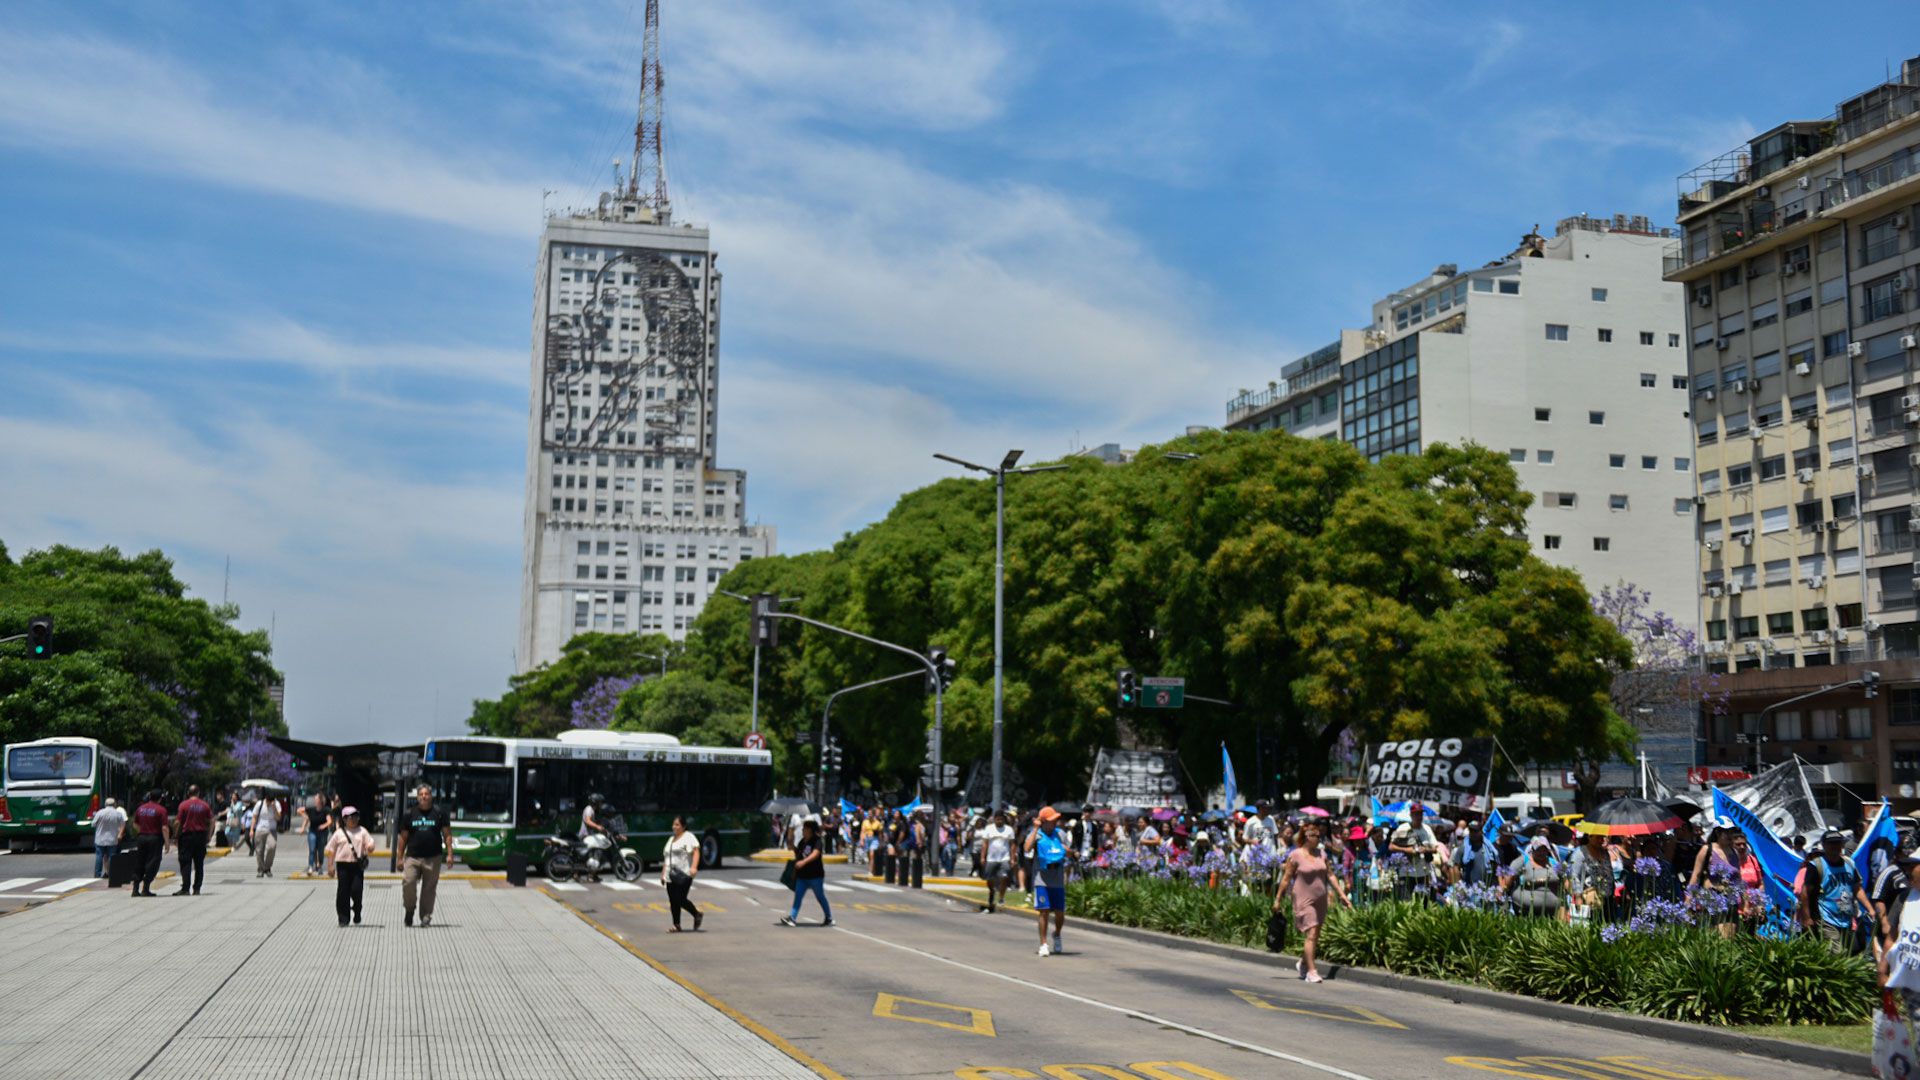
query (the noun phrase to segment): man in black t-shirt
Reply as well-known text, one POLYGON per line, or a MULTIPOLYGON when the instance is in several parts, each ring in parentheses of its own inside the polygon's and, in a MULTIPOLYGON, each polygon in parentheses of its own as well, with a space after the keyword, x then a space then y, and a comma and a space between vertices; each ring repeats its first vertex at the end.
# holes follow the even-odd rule
POLYGON ((432 789, 425 784, 418 786, 416 805, 403 812, 399 825, 397 845, 402 855, 402 894, 405 926, 413 926, 416 910, 416 895, 422 928, 431 924, 443 858, 451 863, 453 850, 449 819, 446 812, 433 804, 432 789))

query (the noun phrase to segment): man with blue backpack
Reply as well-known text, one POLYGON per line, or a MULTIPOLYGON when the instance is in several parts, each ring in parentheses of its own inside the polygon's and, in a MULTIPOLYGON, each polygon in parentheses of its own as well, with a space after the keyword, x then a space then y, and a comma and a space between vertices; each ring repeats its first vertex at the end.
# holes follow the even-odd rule
POLYGON ((1065 841, 1058 831, 1061 814, 1050 806, 1041 809, 1036 817, 1036 828, 1027 834, 1025 852, 1032 861, 1037 879, 1034 904, 1038 919, 1040 942, 1037 955, 1041 957, 1063 953, 1061 938, 1066 910, 1066 874, 1069 854, 1065 841), (1048 936, 1049 912, 1053 922, 1051 943, 1048 936))

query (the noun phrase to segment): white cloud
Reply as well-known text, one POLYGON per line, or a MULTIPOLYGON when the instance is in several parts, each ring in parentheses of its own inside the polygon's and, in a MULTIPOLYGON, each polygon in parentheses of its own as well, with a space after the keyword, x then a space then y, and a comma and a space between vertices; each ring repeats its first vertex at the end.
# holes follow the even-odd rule
POLYGON ((199 331, 136 332, 85 330, 70 335, 0 330, 0 348, 30 354, 83 354, 122 357, 135 364, 174 361, 225 361, 297 367, 319 374, 339 377, 403 372, 517 387, 526 386, 530 362, 527 354, 486 345, 456 346, 442 344, 346 341, 314 326, 276 314, 235 320, 199 331))
POLYGON ((441 686, 443 727, 464 716, 468 698, 497 695, 510 659, 516 613, 521 492, 518 476, 424 481, 383 470, 376 451, 352 459, 248 413, 196 415, 197 433, 168 413, 165 403, 146 395, 70 384, 59 417, 7 415, 0 424, 0 459, 33 462, 33 468, 8 469, 0 483, 0 535, 15 555, 54 543, 166 549, 198 596, 219 599, 223 558, 231 554, 235 569, 233 598, 242 604, 244 625, 279 628, 277 662, 289 675, 289 719, 301 735, 358 739, 369 706, 378 722, 374 738, 402 740, 428 733, 433 685, 441 686))
POLYGON ((0 35, 0 143, 70 155, 94 154, 104 168, 189 176, 219 185, 278 194, 379 213, 398 215, 501 235, 526 236, 537 221, 540 182, 499 178, 477 159, 458 162, 421 147, 405 132, 370 126, 358 129, 277 115, 221 98, 202 76, 126 46, 97 38, 38 34, 16 30, 0 35))

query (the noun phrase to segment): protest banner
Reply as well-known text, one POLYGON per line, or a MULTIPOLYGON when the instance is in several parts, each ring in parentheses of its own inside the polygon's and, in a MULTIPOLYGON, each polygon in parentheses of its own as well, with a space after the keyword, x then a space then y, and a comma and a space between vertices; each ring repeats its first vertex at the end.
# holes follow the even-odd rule
POLYGON ((1494 741, 1489 738, 1431 738, 1378 743, 1369 747, 1366 781, 1369 792, 1383 802, 1414 800, 1427 804, 1479 810, 1486 806, 1486 790, 1493 759, 1494 741))

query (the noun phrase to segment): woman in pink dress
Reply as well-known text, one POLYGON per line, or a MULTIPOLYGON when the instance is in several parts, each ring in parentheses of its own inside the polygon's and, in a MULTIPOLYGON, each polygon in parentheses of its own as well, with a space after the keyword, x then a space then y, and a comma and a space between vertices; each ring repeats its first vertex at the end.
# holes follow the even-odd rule
POLYGON ((1330 873, 1327 853, 1322 849, 1323 827, 1315 821, 1301 826, 1298 846, 1286 856, 1274 902, 1274 910, 1279 911, 1282 896, 1291 896, 1295 924, 1303 938, 1303 961, 1296 963, 1296 971, 1306 982, 1317 983, 1323 981, 1316 968, 1317 940, 1327 910, 1329 890, 1347 907, 1353 906, 1338 878, 1330 873))

